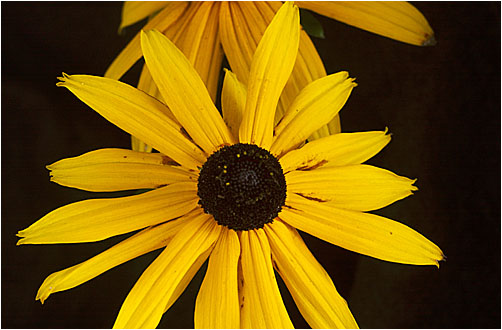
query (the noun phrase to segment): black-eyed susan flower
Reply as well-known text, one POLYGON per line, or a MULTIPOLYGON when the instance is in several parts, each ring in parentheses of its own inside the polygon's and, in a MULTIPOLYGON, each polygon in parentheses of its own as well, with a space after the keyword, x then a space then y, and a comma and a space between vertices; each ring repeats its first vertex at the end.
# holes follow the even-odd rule
MULTIPOLYGON (((126 1, 123 8, 120 30, 149 16, 153 18, 145 25, 144 30, 155 28, 167 36, 186 56, 193 65, 206 85, 213 100, 215 99, 224 54, 240 82, 247 84, 253 56, 259 41, 282 2, 264 2, 245 1, 215 2, 174 2, 126 1)), ((413 6, 406 2, 330 2, 305 1, 296 3, 300 6, 340 21, 393 39, 415 45, 425 45, 434 43, 434 33, 424 16, 413 6)), ((291 75, 280 97, 275 117, 275 124, 279 121, 300 91, 309 83, 327 75, 324 66, 309 36, 302 30, 300 34, 300 41, 298 55, 291 75)), ((104 75, 117 80, 142 56, 139 32, 114 61, 104 75)), ((338 114, 328 123, 311 134, 310 140, 341 132, 338 114)), ((162 98, 145 66, 137 87, 157 98, 162 98)), ((150 151, 150 147, 133 137, 133 150, 150 151)))
POLYGON ((293 69, 300 40, 299 9, 288 2, 278 11, 259 44, 252 62, 247 87, 230 71, 226 72, 222 93, 223 118, 214 105, 203 81, 183 53, 167 38, 155 29, 141 33, 141 46, 149 70, 163 97, 164 103, 131 86, 109 78, 80 75, 63 75, 58 85, 66 88, 108 120, 154 147, 160 153, 146 153, 123 149, 103 149, 59 161, 49 166, 51 180, 62 185, 97 192, 146 188, 152 190, 142 194, 119 198, 85 200, 56 209, 20 233, 20 244, 45 244, 91 242, 133 231, 137 233, 89 260, 50 275, 41 286, 36 297, 43 303, 50 294, 75 287, 120 264, 156 249, 164 249, 139 278, 122 305, 114 325, 118 328, 153 328, 182 292, 205 260, 210 259, 196 302, 194 320, 195 328, 292 328, 292 324, 282 300, 273 270, 280 274, 306 321, 314 328, 356 328, 357 324, 344 299, 338 294, 333 282, 305 245, 297 229, 347 249, 387 261, 418 265, 437 265, 443 256, 439 248, 417 232, 398 222, 365 212, 380 208, 412 194, 414 181, 379 168, 361 164, 381 150, 391 139, 385 132, 340 133, 303 144, 309 135, 335 116, 347 100, 355 84, 346 72, 332 74, 308 84, 296 97, 278 125, 274 125, 274 117, 280 95, 293 69))

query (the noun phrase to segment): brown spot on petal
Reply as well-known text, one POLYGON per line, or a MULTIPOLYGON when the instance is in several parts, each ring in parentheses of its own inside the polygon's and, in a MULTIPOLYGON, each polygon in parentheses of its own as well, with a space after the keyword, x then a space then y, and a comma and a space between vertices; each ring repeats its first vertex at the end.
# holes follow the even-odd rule
POLYGON ((273 130, 273 137, 276 137, 277 135, 276 128, 279 127, 279 126, 282 122, 284 118, 285 117, 280 117, 282 118, 278 121, 273 130))
POLYGON ((436 40, 434 35, 429 35, 427 34, 426 33, 424 43, 423 41, 422 46, 433 46, 437 44, 437 40, 436 40))
POLYGON ((192 140, 188 133, 184 128, 185 127, 180 127, 180 131, 183 136, 189 140, 192 141, 192 140))
POLYGON ((162 159, 161 164, 164 165, 178 165, 178 163, 166 156, 162 156, 162 159))
POLYGON ((300 211, 302 211, 291 206, 284 204, 286 205, 281 206, 284 208, 287 208, 293 210, 300 211))
POLYGON ((298 195, 302 197, 313 201, 322 202, 327 202, 327 200, 322 200, 324 199, 317 198, 310 196, 305 195, 301 193, 295 193, 298 195))
POLYGON ((310 163, 315 159, 312 159, 307 162, 307 165, 300 167, 296 169, 299 170, 304 171, 311 170, 315 169, 324 165, 329 162, 326 160, 322 160, 313 165, 311 164, 310 163))

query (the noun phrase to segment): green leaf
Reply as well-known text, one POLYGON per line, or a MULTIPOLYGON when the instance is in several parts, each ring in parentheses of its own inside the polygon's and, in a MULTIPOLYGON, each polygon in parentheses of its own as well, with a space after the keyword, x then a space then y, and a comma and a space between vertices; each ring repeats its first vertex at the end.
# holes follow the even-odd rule
POLYGON ((321 24, 313 14, 309 11, 302 9, 300 9, 300 18, 301 24, 304 30, 311 36, 323 39, 325 38, 324 32, 323 28, 321 24))

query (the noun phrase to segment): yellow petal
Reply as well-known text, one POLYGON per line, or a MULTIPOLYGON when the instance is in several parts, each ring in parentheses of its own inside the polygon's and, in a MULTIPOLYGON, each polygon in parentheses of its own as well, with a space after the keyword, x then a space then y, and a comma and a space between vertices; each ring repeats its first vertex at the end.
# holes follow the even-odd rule
POLYGON ((239 304, 237 275, 238 267, 238 262, 240 255, 240 245, 238 237, 235 231, 223 227, 219 238, 211 254, 205 277, 198 294, 195 307, 195 316, 194 320, 196 329, 235 329, 240 327, 240 311, 239 304))
MULTIPOLYGON (((243 6, 255 7, 255 2, 247 2, 243 3, 235 1, 223 1, 221 5, 219 22, 220 26, 219 34, 224 51, 230 66, 237 77, 237 79, 247 85, 253 54, 254 55, 258 42, 267 26, 261 23, 259 26, 247 24, 247 20, 242 11, 243 6), (256 29, 263 28, 263 30, 253 33, 256 29)), ((256 17, 254 14, 252 17, 256 17)))
POLYGON ((179 219, 156 226, 148 228, 106 250, 90 259, 76 265, 54 273, 47 277, 38 291, 36 298, 43 304, 50 294, 70 289, 88 281, 113 268, 119 265, 149 252, 165 246, 184 224, 183 219, 179 219))
POLYGON ((196 183, 174 183, 174 184, 138 195, 120 198, 92 199, 73 203, 54 210, 24 230, 20 231, 17 235, 24 238, 19 240, 17 244, 47 244, 88 242, 97 241, 143 228, 167 221, 186 214, 197 206, 196 183))
POLYGON ((209 94, 214 102, 216 98, 223 57, 223 52, 218 34, 219 24, 219 11, 220 3, 210 2, 195 2, 189 2, 188 8, 176 24, 161 32, 178 47, 192 64, 206 85, 209 94))
POLYGON ((295 193, 304 197, 329 203, 332 206, 351 210, 364 211, 376 210, 411 195, 413 191, 418 189, 412 185, 415 181, 395 174, 390 171, 368 165, 352 165, 348 166, 323 168, 316 169, 309 171, 293 171, 286 174, 286 178, 288 193, 295 193))
MULTIPOLYGON (((281 2, 255 2, 249 1, 237 2, 223 2, 220 14, 220 33, 221 41, 231 68, 236 74, 240 81, 247 84, 253 54, 267 27, 282 4, 281 2)), ((300 40, 297 58, 292 73, 281 94, 275 116, 275 124, 281 119, 285 111, 303 87, 312 81, 325 76, 326 72, 323 64, 309 36, 302 30, 300 34, 300 40)), ((329 128, 325 126, 321 133, 316 133, 315 138, 340 132, 339 118, 337 114, 329 128)))
POLYGON ((414 230, 400 223, 377 215, 335 208, 326 203, 309 200, 295 194, 288 194, 286 202, 287 207, 283 207, 279 217, 288 224, 319 238, 348 250, 386 261, 406 264, 421 265, 434 265, 439 266, 438 261, 444 260, 444 255, 436 245, 414 230))
POLYGON ((207 259, 212 251, 213 250, 209 249, 200 255, 197 259, 191 266, 189 270, 184 274, 182 279, 180 280, 169 299, 164 309, 164 313, 176 302, 179 297, 184 291, 193 278, 207 259))
POLYGON ((285 173, 295 169, 306 170, 317 168, 322 166, 326 167, 359 164, 374 156, 390 142, 390 135, 386 135, 387 131, 372 131, 368 132, 348 133, 337 134, 307 143, 302 148, 291 151, 283 156, 279 161, 285 173))
POLYGON ((155 82, 163 96, 164 100, 172 112, 197 145, 201 146, 210 155, 223 145, 229 145, 234 143, 230 132, 211 99, 203 82, 191 64, 183 54, 172 42, 155 29, 142 33, 142 47, 146 63, 155 82))
POLYGON ((141 152, 145 152, 149 153, 152 152, 152 148, 153 147, 149 146, 137 138, 133 136, 131 136, 131 149, 135 151, 141 152))
POLYGON ((166 1, 125 1, 122 10, 122 16, 121 23, 119 29, 119 34, 122 29, 139 21, 146 18, 154 13, 159 10, 167 6, 170 3, 166 1))
POLYGON ((328 123, 327 128, 328 132, 324 133, 322 132, 323 128, 313 133, 309 138, 310 141, 324 137, 339 133, 341 132, 341 125, 339 115, 337 114, 333 120, 328 123))
MULTIPOLYGON (((190 3, 181 16, 177 18, 175 23, 162 30, 163 26, 159 25, 157 28, 172 40, 176 45, 187 57, 199 74, 206 85, 213 100, 216 100, 216 95, 223 56, 218 34, 218 23, 219 3, 205 2, 203 3, 190 3)), ((147 66, 144 66, 137 88, 142 90, 153 96, 163 102, 157 87, 153 81, 148 71, 147 66)), ((133 138, 133 150, 142 151, 149 151, 152 149, 141 141, 136 141, 139 139, 133 138)), ((177 121, 169 110, 168 114, 170 118, 177 122, 177 121)))
POLYGON ((157 257, 141 276, 128 295, 123 304, 114 325, 114 328, 154 328, 158 325, 168 301, 175 291, 179 283, 183 280, 184 276, 201 255, 211 248, 218 237, 221 229, 210 215, 199 212, 194 214, 192 219, 185 219, 186 224, 171 241, 164 251, 157 257))
POLYGON ((331 120, 327 125, 322 127, 312 134, 308 139, 308 141, 311 141, 342 132, 341 131, 341 127, 339 115, 337 114, 334 119, 331 120))
MULTIPOLYGON (((128 44, 115 59, 106 71, 105 76, 106 77, 114 79, 120 79, 142 56, 140 41, 140 33, 138 33, 128 44)), ((188 5, 186 2, 178 1, 171 2, 150 21, 142 29, 152 29, 154 28, 163 31, 173 25, 177 25, 188 5)))
POLYGON ((280 155, 301 144, 314 132, 331 121, 344 105, 348 98, 352 90, 356 85, 348 76, 348 72, 340 72, 319 79, 311 83, 303 89, 293 102, 280 122, 275 129, 274 133, 275 137, 271 150, 274 155, 280 155))
MULTIPOLYGON (((160 101, 165 104, 165 103, 159 91, 152 78, 149 70, 147 66, 143 65, 138 84, 137 88, 142 91, 152 96, 160 101)), ((172 113, 168 107, 166 107, 166 114, 172 121, 177 122, 177 120, 172 113)))
POLYGON ((206 85, 213 102, 216 100, 216 96, 223 58, 223 52, 218 34, 219 20, 220 3, 208 1, 209 2, 202 2, 186 25, 182 27, 182 32, 176 41, 171 39, 175 44, 183 53, 193 66, 202 80, 206 85))
MULTIPOLYGON (((280 100, 284 105, 278 109, 283 109, 283 114, 284 114, 301 90, 311 82, 323 77, 326 76, 324 66, 310 38, 305 31, 302 30, 300 41, 299 53, 295 67, 292 74, 292 77, 286 86, 280 100), (284 94, 293 89, 287 103, 282 101, 286 99, 284 94), (297 88, 290 87, 291 81, 295 81, 295 85, 297 88)), ((309 140, 314 140, 323 137, 338 133, 341 131, 340 119, 339 114, 336 114, 332 120, 326 125, 313 132, 309 138, 309 140)))
POLYGON ((297 2, 299 6, 359 28, 390 38, 407 43, 420 46, 435 45, 434 33, 424 16, 413 6, 407 2, 399 1, 302 1, 297 2))
MULTIPOLYGON (((163 102, 162 98, 158 89, 152 79, 147 66, 143 64, 142 72, 141 72, 137 88, 142 91, 152 96, 162 102, 163 102)), ((148 145, 139 139, 131 135, 131 140, 132 150, 136 151, 145 152, 152 152, 152 147, 148 145)), ((179 124, 174 116, 171 112, 167 106, 165 109, 165 114, 173 121, 179 125, 179 124)))
POLYGON ((298 50, 300 29, 298 8, 291 3, 286 2, 279 10, 267 29, 257 48, 251 65, 245 110, 239 133, 239 140, 243 143, 252 143, 267 149, 271 146, 275 113, 279 98, 285 85, 291 74, 298 50))
POLYGON ((184 136, 181 127, 168 118, 165 105, 140 90, 115 80, 95 76, 75 75, 70 76, 63 74, 61 81, 56 85, 67 88, 81 100, 109 121, 168 156, 180 164, 189 168, 196 168, 204 163, 207 156, 195 145, 184 136))
POLYGON ((230 71, 225 69, 225 76, 221 96, 222 113, 225 121, 232 133, 234 137, 238 136, 240 124, 243 116, 247 93, 246 86, 241 83, 237 78, 235 74, 230 71))
POLYGON ((197 180, 197 174, 189 171, 180 166, 168 165, 173 162, 164 155, 158 153, 154 154, 123 149, 102 149, 89 152, 80 156, 61 160, 47 167, 50 171, 51 180, 61 185, 91 191, 101 192, 150 188, 156 188, 176 182, 197 180))
POLYGON ((241 308, 241 328, 275 328, 279 329, 286 328, 293 328, 280 294, 275 277, 272 265, 270 247, 265 232, 261 229, 256 230, 244 231, 240 233, 241 251, 241 260, 243 283, 241 283, 244 289, 245 294, 241 308))
MULTIPOLYGON (((296 97, 304 87, 314 81, 327 75, 321 59, 315 47, 307 33, 302 29, 300 33, 300 42, 296 62, 292 74, 283 91, 279 100, 279 105, 276 114, 276 123, 279 122, 296 97)), ((310 140, 316 139, 340 132, 340 124, 339 115, 337 114, 328 125, 322 127, 311 135, 310 140)), ((267 11, 267 7, 274 13, 280 6, 280 2, 268 1, 266 2, 257 2, 256 5, 262 14, 267 11)))
POLYGON ((337 291, 332 281, 327 273, 311 253, 296 230, 277 220, 272 224, 267 224, 264 228, 270 243, 275 267, 281 276, 302 315, 313 329, 358 328, 357 324, 345 301, 337 291))

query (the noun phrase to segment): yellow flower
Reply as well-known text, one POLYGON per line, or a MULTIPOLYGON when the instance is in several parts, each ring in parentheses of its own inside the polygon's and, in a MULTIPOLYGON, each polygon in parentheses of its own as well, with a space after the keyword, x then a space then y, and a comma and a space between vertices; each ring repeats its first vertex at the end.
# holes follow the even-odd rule
POLYGON ((194 320, 196 328, 289 328, 293 326, 283 303, 274 274, 274 269, 280 274, 306 321, 314 328, 357 328, 357 323, 327 273, 308 250, 297 230, 303 231, 346 249, 391 262, 421 265, 437 265, 443 256, 439 248, 420 234, 398 222, 365 212, 380 208, 412 194, 414 181, 380 168, 361 164, 381 150, 391 139, 385 132, 339 133, 302 145, 310 134, 331 120, 343 106, 355 84, 346 72, 335 73, 310 83, 296 97, 278 125, 274 126, 274 115, 280 95, 292 71, 300 40, 298 8, 287 2, 277 13, 260 42, 253 58, 247 88, 230 71, 226 72, 222 94, 223 119, 214 105, 204 83, 189 61, 172 42, 155 29, 141 33, 141 44, 146 63, 166 104, 137 89, 110 78, 64 74, 58 85, 66 88, 112 123, 155 147, 161 153, 145 153, 122 149, 101 149, 73 158, 65 159, 48 166, 53 181, 62 185, 97 192, 147 188, 152 190, 143 194, 120 198, 86 200, 64 206, 51 212, 19 234, 19 244, 45 244, 91 242, 134 231, 142 230, 89 260, 50 275, 41 286, 36 297, 43 303, 50 294, 75 287, 122 263, 154 250, 165 248, 143 273, 125 300, 114 324, 115 328, 153 328, 183 291, 202 264, 209 258, 208 267, 196 301, 194 320), (168 106, 176 120, 170 119, 168 106))
MULTIPOLYGON (((268 2, 171 2, 129 1, 124 4, 120 29, 157 13, 145 26, 145 30, 156 28, 176 44, 194 66, 206 85, 213 100, 215 100, 224 51, 232 70, 240 81, 247 85, 251 62, 258 43, 281 3, 272 1, 268 2)), ((426 19, 417 9, 407 2, 328 2, 307 1, 297 2, 299 6, 340 21, 394 39, 416 45, 433 44, 434 34, 426 19)), ((300 90, 312 81, 326 76, 325 68, 311 40, 305 32, 301 31, 298 55, 291 77, 283 90, 275 117, 275 124, 282 117, 300 90)), ((139 32, 114 61, 104 75, 117 80, 142 56, 139 32)), ((341 132, 338 114, 328 123, 311 134, 310 140, 341 132)), ((144 68, 137 87, 157 98, 162 97, 152 80, 146 68, 144 68)), ((149 147, 133 137, 133 150, 150 151, 149 147)))

